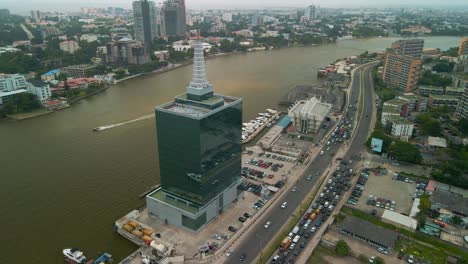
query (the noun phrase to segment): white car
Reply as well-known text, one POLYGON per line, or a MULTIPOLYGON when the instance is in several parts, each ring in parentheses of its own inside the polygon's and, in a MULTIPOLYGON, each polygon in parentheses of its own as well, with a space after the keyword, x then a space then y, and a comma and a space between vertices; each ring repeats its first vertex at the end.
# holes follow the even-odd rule
POLYGON ((369 263, 374 263, 375 259, 375 256, 371 256, 369 259, 369 263))
POLYGON ((324 155, 324 151, 322 150, 320 153, 321 157, 322 156, 324 155))
POLYGON ((293 187, 292 192, 296 192, 297 191, 297 187, 293 187))
POLYGON ((269 221, 265 223, 267 224, 264 225, 264 228, 268 228, 271 224, 271 222, 269 221))
POLYGON ((316 227, 314 225, 311 229, 311 231, 313 234, 316 230, 316 227))
POLYGON ((321 193, 320 196, 320 198, 323 198, 324 197, 324 193, 321 193))
POLYGON ((413 255, 409 255, 408 259, 408 263, 414 263, 414 259, 413 255))
POLYGON ((281 205, 281 209, 282 207, 283 209, 287 207, 287 202, 285 202, 281 205))

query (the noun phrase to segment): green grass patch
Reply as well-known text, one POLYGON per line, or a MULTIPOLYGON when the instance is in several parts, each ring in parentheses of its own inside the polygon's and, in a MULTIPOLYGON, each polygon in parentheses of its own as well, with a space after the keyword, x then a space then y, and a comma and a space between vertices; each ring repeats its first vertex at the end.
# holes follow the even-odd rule
POLYGON ((448 255, 442 250, 438 248, 435 248, 431 247, 415 242, 411 242, 407 240, 403 240, 402 243, 402 248, 406 254, 411 254, 415 256, 415 258, 423 260, 425 262, 429 260, 432 263, 445 263, 446 259, 448 255))
MULTIPOLYGON (((387 229, 393 230, 399 233, 415 240, 425 243, 430 244, 439 250, 440 250, 441 254, 458 256, 462 257, 468 257, 468 253, 462 249, 452 245, 437 238, 420 233, 411 232, 405 229, 399 228, 391 224, 383 222, 378 218, 364 212, 354 209, 347 207, 343 207, 341 211, 343 213, 357 217, 387 229)), ((402 248, 404 247, 402 244, 402 248)))
MULTIPOLYGON (((261 264, 266 263, 267 261, 279 247, 282 241, 292 230, 308 207, 310 206, 319 189, 317 189, 312 195, 308 195, 303 203, 299 207, 291 217, 287 224, 285 225, 274 239, 272 243, 270 243, 267 249, 263 252, 262 257, 257 259, 256 263, 261 264)), ((323 181, 320 181, 318 185, 319 187, 323 181)))
POLYGON ((327 248, 320 245, 318 245, 315 249, 312 254, 307 261, 308 264, 325 263, 325 264, 330 263, 325 260, 324 261, 323 256, 336 256, 336 253, 332 250, 327 248))

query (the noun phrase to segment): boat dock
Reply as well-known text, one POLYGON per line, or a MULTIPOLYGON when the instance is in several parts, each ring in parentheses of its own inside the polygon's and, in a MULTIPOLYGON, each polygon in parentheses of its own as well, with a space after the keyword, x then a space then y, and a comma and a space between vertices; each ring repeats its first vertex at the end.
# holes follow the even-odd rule
POLYGON ((275 110, 267 109, 267 113, 260 113, 256 120, 252 120, 248 123, 244 123, 243 125, 242 138, 242 144, 244 144, 248 143, 254 139, 261 131, 267 127, 271 127, 279 118, 279 112, 275 110))

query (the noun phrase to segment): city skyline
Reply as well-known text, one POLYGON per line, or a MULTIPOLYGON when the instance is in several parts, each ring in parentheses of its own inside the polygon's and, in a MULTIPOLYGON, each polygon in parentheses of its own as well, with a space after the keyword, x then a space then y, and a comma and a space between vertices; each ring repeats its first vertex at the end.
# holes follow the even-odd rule
MULTIPOLYGON (((466 1, 460 0, 456 0, 448 2, 443 2, 432 0, 425 1, 423 0, 415 0, 410 2, 399 0, 394 1, 386 0, 377 2, 368 0, 360 0, 349 2, 338 0, 327 1, 321 0, 308 1, 306 0, 296 0, 290 1, 286 4, 280 0, 269 0, 268 2, 257 0, 252 1, 244 0, 240 0, 233 3, 223 3, 213 0, 191 0, 186 2, 187 9, 204 9, 208 8, 221 9, 244 9, 289 7, 294 8, 305 8, 312 4, 327 8, 349 8, 372 7, 451 7, 449 8, 461 7, 468 8, 466 1)), ((58 11, 62 12, 79 11, 81 7, 95 7, 102 8, 111 6, 131 9, 132 1, 122 0, 103 0, 99 1, 81 0, 77 0, 72 3, 55 0, 34 0, 28 1, 28 5, 24 5, 20 2, 11 0, 5 0, 0 7, 9 9, 14 13, 25 15, 29 14, 29 10, 36 9, 47 11, 58 11)), ((164 1, 155 1, 158 6, 164 1)))

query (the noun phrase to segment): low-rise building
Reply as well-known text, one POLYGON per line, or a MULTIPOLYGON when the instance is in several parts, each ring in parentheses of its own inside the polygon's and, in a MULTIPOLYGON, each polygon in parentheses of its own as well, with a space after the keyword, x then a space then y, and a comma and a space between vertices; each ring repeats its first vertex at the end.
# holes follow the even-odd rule
POLYGON ((437 190, 432 193, 431 199, 432 203, 431 208, 437 210, 444 209, 461 216, 468 217, 468 198, 464 198, 462 195, 451 192, 445 191, 441 191, 437 190))
POLYGON ((74 41, 64 41, 59 43, 60 50, 70 53, 74 53, 75 52, 80 48, 78 42, 74 41))
POLYGON ((388 117, 386 120, 386 129, 389 131, 392 136, 399 137, 408 137, 408 138, 412 136, 414 128, 414 124, 410 122, 405 118, 392 116, 393 117, 388 117))
POLYGON ((382 111, 381 122, 384 127, 387 123, 387 119, 391 117, 400 117, 400 110, 390 106, 383 106, 382 111))
POLYGON ((451 96, 458 97, 456 98, 461 98, 463 96, 465 89, 464 87, 446 87, 446 89, 445 94, 451 96))
POLYGON ((297 132, 305 134, 312 134, 316 133, 319 129, 322 123, 332 108, 331 104, 321 102, 320 100, 313 96, 310 100, 302 100, 297 102, 289 109, 288 114, 297 132))
POLYGON ((427 97, 432 94, 433 95, 444 95, 445 92, 443 87, 439 86, 434 86, 420 85, 418 88, 418 94, 427 97))
POLYGON ((447 148, 447 140, 444 138, 438 137, 434 137, 428 136, 426 144, 426 146, 428 150, 433 152, 439 149, 443 148, 447 148))
POLYGON ((52 70, 41 75, 41 80, 46 82, 50 82, 56 80, 56 79, 59 75, 60 74, 60 70, 58 69, 54 69, 56 70, 52 70))
POLYGON ((431 107, 435 107, 446 106, 450 109, 449 110, 453 111, 457 110, 458 104, 460 99, 454 96, 444 95, 434 95, 430 94, 428 100, 428 106, 431 107))
POLYGON ((416 111, 417 112, 425 112, 427 109, 427 98, 419 95, 416 95, 412 93, 406 93, 401 96, 398 96, 397 99, 399 99, 404 100, 408 102, 408 108, 410 112, 416 111))
POLYGON ((44 105, 50 98, 51 96, 51 92, 50 85, 42 81, 33 79, 32 81, 31 79, 28 85, 28 89, 27 89, 29 93, 36 95, 37 99, 44 105))
POLYGON ((375 225, 369 222, 365 221, 353 216, 347 216, 341 225, 340 230, 343 234, 347 235, 356 239, 361 240, 377 248, 382 248, 388 252, 391 252, 395 248, 395 244, 398 239, 398 233, 394 231, 375 225))
POLYGON ((83 78, 94 75, 94 70, 97 66, 98 65, 90 64, 82 64, 80 65, 76 65, 65 67, 60 70, 68 76, 66 77, 77 78, 83 78))
POLYGON ((390 108, 394 108, 394 109, 399 111, 401 117, 406 117, 409 115, 410 111, 409 102, 405 100, 401 99, 392 99, 387 101, 386 100, 383 104, 383 107, 387 109, 390 108))
POLYGON ((92 42, 98 41, 99 37, 98 35, 94 34, 83 34, 80 38, 81 41, 92 42))
POLYGON ((156 51, 153 53, 156 58, 158 58, 159 61, 166 61, 170 58, 170 54, 169 51, 165 50, 166 51, 156 51))

